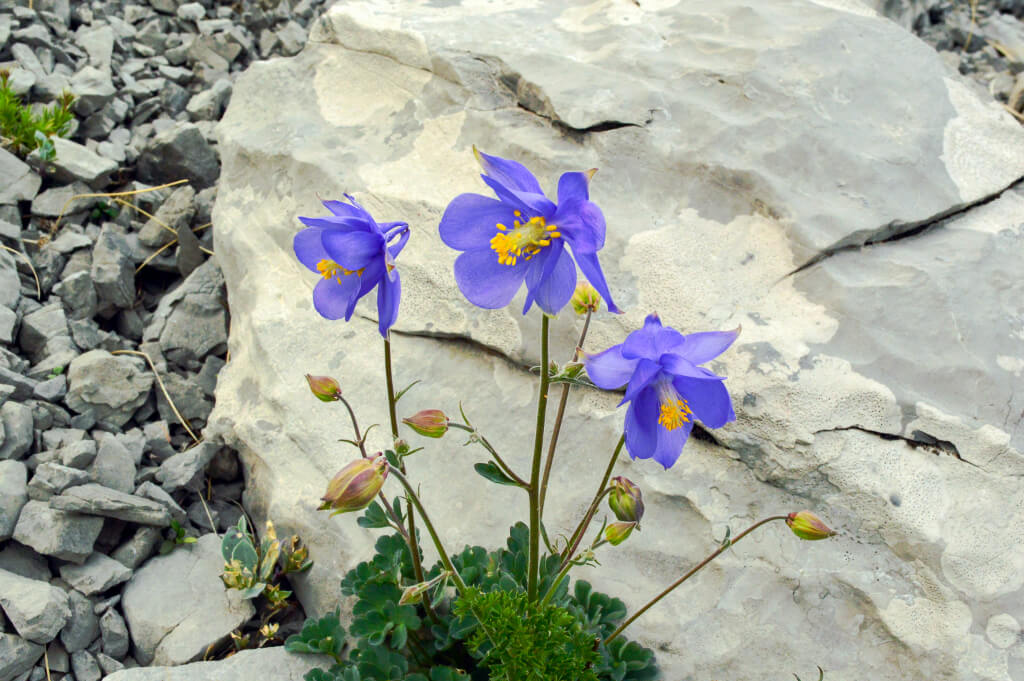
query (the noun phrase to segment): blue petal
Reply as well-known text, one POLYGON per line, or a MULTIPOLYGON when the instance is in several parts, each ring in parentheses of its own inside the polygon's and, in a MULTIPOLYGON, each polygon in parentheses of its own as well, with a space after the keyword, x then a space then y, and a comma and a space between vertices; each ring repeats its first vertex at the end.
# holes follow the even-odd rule
POLYGON ((590 178, 596 169, 586 172, 567 172, 562 174, 559 180, 557 193, 559 205, 571 199, 576 199, 584 201, 589 200, 589 192, 588 187, 590 178))
POLYGON ((593 253, 603 248, 605 242, 606 226, 604 217, 597 205, 589 201, 582 201, 578 199, 572 199, 560 204, 550 220, 558 225, 560 233, 571 243, 575 251, 593 253))
POLYGON ((696 380, 704 380, 721 381, 725 378, 715 374, 706 368, 695 365, 687 359, 675 353, 665 353, 658 360, 661 365, 665 370, 673 375, 687 377, 696 380))
POLYGON ((521 163, 485 154, 474 147, 474 152, 478 161, 487 175, 510 189, 537 194, 543 194, 543 191, 534 175, 521 163))
POLYGON ((735 415, 730 397, 723 381, 693 379, 684 377, 678 377, 672 382, 676 389, 687 401, 695 417, 709 428, 718 428, 723 426, 727 423, 735 420, 735 415))
POLYGON ((510 266, 498 263, 497 256, 493 251, 483 249, 464 252, 456 260, 454 266, 455 279, 463 295, 473 304, 486 309, 494 309, 503 307, 509 303, 520 287, 526 274, 528 263, 525 259, 520 259, 516 265, 510 266))
POLYGON ((615 304, 611 297, 609 288, 598 260, 596 253, 586 254, 581 253, 573 247, 573 254, 580 269, 584 276, 594 287, 605 302, 609 311, 613 313, 621 313, 621 311, 615 304))
POLYGON ((403 232, 394 232, 386 238, 392 241, 397 235, 398 239, 398 242, 387 247, 388 253, 393 261, 401 253, 410 237, 411 233, 407 226, 403 232))
POLYGON ((368 264, 361 275, 359 275, 360 285, 358 296, 360 298, 365 295, 376 286, 385 278, 385 262, 384 258, 376 258, 368 264))
POLYGON ((321 278, 314 289, 313 296, 314 307, 321 316, 333 320, 344 318, 346 321, 350 319, 356 302, 358 300, 359 280, 357 276, 342 276, 340 284, 335 278, 327 279, 321 278))
POLYGON ((383 237, 377 232, 364 233, 360 232, 352 232, 348 233, 325 230, 322 234, 322 242, 325 249, 332 260, 346 269, 354 271, 367 266, 372 259, 381 256, 383 248, 383 237))
POLYGON ((481 175, 482 180, 492 189, 502 202, 522 211, 526 220, 537 215, 546 218, 554 215, 557 206, 541 193, 525 192, 507 187, 485 175, 481 175))
POLYGON ((379 330, 382 336, 387 338, 389 328, 394 325, 397 318, 401 294, 401 279, 397 270, 393 272, 394 278, 390 280, 386 277, 381 278, 378 290, 377 299, 379 330))
POLYGON ((653 314, 647 317, 643 328, 633 332, 625 339, 623 351, 625 356, 642 357, 658 360, 663 354, 673 351, 683 344, 684 338, 681 333, 670 327, 663 327, 657 315, 653 314))
POLYGON ((526 276, 526 284, 529 291, 523 313, 527 312, 534 299, 542 310, 551 315, 556 315, 571 299, 576 287, 576 267, 571 257, 565 249, 563 240, 555 240, 551 245, 534 257, 526 276), (541 257, 545 258, 543 262, 535 262, 541 257))
POLYGON ((448 205, 440 222, 439 230, 442 241, 451 248, 464 251, 485 248, 489 246, 490 241, 498 231, 496 227, 499 223, 511 228, 516 218, 513 207, 494 199, 476 194, 460 194, 448 205))
POLYGON ((300 262, 312 271, 318 272, 317 265, 321 260, 329 258, 322 244, 321 239, 322 228, 310 227, 295 234, 293 238, 293 249, 300 262))
MULTIPOLYGON (((337 216, 348 217, 352 217, 364 219, 369 215, 362 207, 357 204, 354 205, 335 200, 328 200, 321 203, 332 213, 337 216)), ((351 200, 348 195, 345 196, 351 200)))
POLYGON ((702 364, 720 355, 733 343, 740 333, 740 328, 731 331, 715 332, 703 332, 686 335, 684 345, 675 351, 680 355, 694 364, 702 364))
POLYGON ((627 450, 633 459, 644 459, 651 458, 657 449, 658 439, 658 431, 662 427, 657 423, 658 413, 658 399, 654 389, 647 389, 639 394, 636 400, 630 403, 625 419, 624 430, 627 450))
POLYGON ((334 216, 312 217, 307 217, 299 216, 298 220, 309 227, 319 227, 329 230, 333 230, 345 232, 366 232, 373 231, 372 223, 360 217, 338 217, 334 216))
POLYGON ((635 370, 629 380, 626 392, 620 404, 634 400, 638 394, 649 386, 658 377, 661 372, 661 365, 649 359, 640 359, 636 366, 635 370))
POLYGON ((622 344, 613 346, 602 352, 593 355, 583 354, 583 361, 588 377, 598 387, 609 390, 618 388, 626 384, 634 373, 639 359, 626 359, 621 354, 622 344))
POLYGON ((678 459, 693 428, 693 422, 687 422, 682 426, 670 431, 659 425, 657 432, 657 445, 653 455, 654 459, 666 469, 670 468, 678 459))

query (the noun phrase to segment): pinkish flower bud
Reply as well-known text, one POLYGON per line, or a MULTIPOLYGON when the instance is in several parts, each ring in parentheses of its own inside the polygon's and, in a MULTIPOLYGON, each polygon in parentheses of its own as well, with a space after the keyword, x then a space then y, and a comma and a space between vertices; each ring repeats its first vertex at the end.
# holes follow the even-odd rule
POLYGON ((622 543, 628 538, 637 524, 636 522, 616 522, 607 526, 605 530, 605 539, 614 546, 622 543))
POLYGON ((407 425, 420 435, 433 438, 440 438, 447 432, 449 420, 445 414, 441 411, 436 409, 427 409, 419 412, 411 417, 404 418, 403 423, 407 425))
POLYGON ((322 401, 327 402, 339 400, 342 394, 340 386, 336 380, 330 377, 324 376, 314 376, 306 373, 306 378, 313 394, 322 401))
POLYGON ((389 471, 388 461, 381 453, 372 458, 358 459, 352 462, 339 471, 330 482, 326 493, 322 498, 324 502, 320 507, 320 511, 330 509, 336 514, 361 510, 370 504, 383 486, 389 471))
POLYGON ((596 289, 585 280, 581 280, 576 289, 571 299, 571 304, 575 313, 582 316, 589 312, 596 312, 600 304, 601 299, 596 289))
POLYGON ((819 540, 828 538, 836 534, 836 532, 827 527, 818 517, 809 511, 804 510, 799 512, 790 513, 786 519, 786 523, 797 537, 806 540, 819 540))
POLYGON ((644 513, 644 505, 640 488, 625 477, 620 476, 612 479, 612 490, 609 495, 609 505, 618 520, 622 521, 639 523, 644 513))

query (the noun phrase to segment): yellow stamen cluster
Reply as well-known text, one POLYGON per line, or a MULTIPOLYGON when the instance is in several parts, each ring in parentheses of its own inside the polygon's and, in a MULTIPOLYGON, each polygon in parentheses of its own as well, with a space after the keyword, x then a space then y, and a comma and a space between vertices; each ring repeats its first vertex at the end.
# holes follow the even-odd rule
POLYGON ((357 270, 349 270, 330 260, 324 259, 317 264, 317 269, 325 280, 335 278, 340 285, 342 282, 341 276, 348 276, 354 274, 361 276, 365 268, 357 270))
POLYGON ((689 422, 693 411, 688 407, 688 403, 685 399, 679 398, 678 399, 662 400, 660 407, 660 414, 657 422, 669 431, 672 431, 680 427, 685 423, 689 422))
MULTIPOLYGON (((520 256, 529 260, 543 248, 551 244, 551 240, 561 236, 556 225, 552 224, 548 225, 543 217, 535 217, 524 223, 516 219, 511 230, 505 225, 500 223, 496 225, 498 231, 490 242, 491 248, 498 254, 498 263, 511 266, 515 266, 520 256)), ((517 218, 521 216, 520 210, 513 212, 517 218)))

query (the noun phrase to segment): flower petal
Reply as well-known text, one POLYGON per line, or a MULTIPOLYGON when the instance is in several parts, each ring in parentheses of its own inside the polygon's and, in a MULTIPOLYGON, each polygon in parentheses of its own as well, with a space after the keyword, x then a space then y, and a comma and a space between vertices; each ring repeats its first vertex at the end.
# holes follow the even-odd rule
POLYGON ((589 200, 589 181, 596 169, 586 172, 569 172, 563 173, 560 177, 558 185, 558 197, 559 205, 571 199, 578 199, 584 201, 589 200))
POLYGON ((358 299, 359 285, 359 277, 352 275, 340 277, 340 283, 336 278, 326 279, 321 279, 314 288, 313 297, 314 307, 321 316, 331 320, 335 320, 343 318, 347 321, 351 317, 355 304, 358 299))
POLYGON ((300 262, 313 272, 318 272, 317 266, 320 261, 329 258, 322 244, 321 238, 322 228, 316 227, 311 227, 302 230, 293 236, 293 249, 300 262))
POLYGON ((396 258, 404 248, 411 234, 411 233, 406 224, 404 231, 394 231, 390 236, 386 237, 389 241, 398 238, 398 242, 394 244, 390 244, 387 248, 389 254, 392 260, 396 258))
POLYGON ((582 201, 578 199, 571 199, 560 204, 551 219, 558 227, 563 236, 570 242, 575 251, 593 253, 603 248, 605 242, 606 224, 603 214, 597 205, 589 201, 582 201))
POLYGON ((383 258, 372 259, 359 277, 360 281, 360 286, 358 296, 360 298, 365 295, 376 286, 385 278, 385 262, 383 258))
POLYGON ((383 245, 383 238, 378 232, 342 232, 325 230, 322 234, 322 242, 325 249, 332 260, 348 270, 356 270, 366 267, 372 259, 382 255, 383 245))
POLYGON ((741 328, 730 331, 702 332, 686 335, 683 346, 674 351, 694 364, 702 364, 722 354, 738 338, 741 328))
POLYGON ((474 154, 486 174, 506 187, 512 189, 535 194, 544 194, 535 176, 523 165, 519 162, 485 154, 474 147, 474 154))
POLYGON ((676 353, 666 353, 661 355, 658 361, 665 370, 673 375, 687 377, 696 380, 704 380, 721 381, 725 378, 715 374, 706 368, 694 365, 692 362, 676 353))
POLYGON ((686 422, 681 426, 671 431, 659 425, 657 432, 657 444, 652 457, 666 469, 670 468, 678 459, 693 428, 693 422, 686 422))
POLYGON ((299 221, 309 227, 317 227, 344 232, 368 232, 373 231, 372 223, 358 217, 340 217, 334 216, 308 217, 298 216, 299 221))
POLYGON ((460 194, 449 203, 441 219, 439 230, 442 241, 451 248, 464 251, 485 248, 489 246, 490 241, 498 231, 496 227, 499 223, 511 227, 515 218, 514 207, 491 198, 476 194, 460 194))
POLYGON ((599 353, 591 355, 584 353, 583 362, 589 379, 598 387, 608 390, 616 389, 626 384, 635 371, 637 365, 640 360, 633 358, 626 359, 622 354, 622 344, 611 347, 599 353))
POLYGON ((661 365, 651 360, 645 359, 640 359, 635 369, 628 382, 627 388, 621 404, 635 399, 639 392, 651 385, 662 371, 661 365))
POLYGON ((569 302, 575 290, 577 277, 575 265, 562 240, 554 240, 550 247, 544 249, 542 253, 534 257, 527 272, 526 283, 528 290, 527 300, 523 310, 525 315, 535 298, 539 307, 548 314, 555 315, 569 302), (541 256, 545 260, 537 262, 541 256))
POLYGON ((379 331, 383 337, 387 338, 388 331, 397 319, 401 294, 401 281, 399 273, 396 269, 393 273, 393 279, 382 277, 378 288, 377 299, 379 331))
POLYGON ((677 377, 672 383, 681 396, 686 399, 695 417, 709 428, 718 428, 723 426, 727 423, 735 420, 735 415, 730 397, 723 381, 694 379, 686 377, 677 377))
POLYGON ((456 259, 454 266, 455 278, 461 292, 474 305, 487 309, 496 309, 506 306, 515 295, 521 285, 526 274, 528 262, 522 258, 516 265, 510 266, 498 263, 497 256, 493 251, 481 249, 465 252, 456 259))
POLYGON ((633 459, 644 459, 651 458, 657 449, 658 439, 658 430, 662 427, 657 423, 658 413, 658 400, 654 389, 647 389, 639 394, 636 400, 630 403, 625 419, 624 431, 627 450, 633 459))
POLYGON ((554 214, 557 206, 541 193, 527 192, 510 188, 485 175, 481 175, 483 180, 495 193, 502 202, 522 211, 525 219, 536 216, 548 218, 554 214))
POLYGON ((581 253, 573 247, 573 254, 580 269, 584 276, 594 287, 605 302, 609 311, 618 314, 622 312, 615 304, 611 297, 610 291, 599 262, 596 253, 581 253))

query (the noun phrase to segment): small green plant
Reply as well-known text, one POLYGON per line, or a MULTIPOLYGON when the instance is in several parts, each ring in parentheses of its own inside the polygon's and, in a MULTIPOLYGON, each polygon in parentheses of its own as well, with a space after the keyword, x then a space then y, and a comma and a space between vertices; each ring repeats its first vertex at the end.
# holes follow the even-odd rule
POLYGON ((100 220, 104 218, 108 219, 112 219, 116 218, 119 212, 117 208, 106 202, 101 200, 94 206, 90 213, 90 219, 94 221, 100 220))
POLYGON ((31 107, 22 103, 21 97, 14 93, 9 84, 10 73, 6 70, 0 70, 0 133, 4 145, 14 153, 24 157, 37 148, 42 159, 48 161, 53 159, 56 155, 52 139, 53 135, 64 136, 68 134, 73 116, 70 108, 75 96, 67 92, 63 93, 51 107, 42 109, 38 114, 33 112, 31 107))
POLYGON ((262 594, 267 598, 272 610, 281 610, 292 592, 280 588, 277 581, 286 574, 304 572, 313 565, 308 559, 308 549, 301 545, 296 535, 285 542, 278 540, 272 522, 268 521, 263 541, 258 541, 249 530, 245 516, 241 516, 237 525, 228 530, 222 540, 221 548, 225 563, 222 579, 227 587, 241 591, 246 599, 255 598, 262 594))
POLYGON ((174 534, 170 539, 166 539, 161 545, 159 551, 160 555, 165 555, 171 552, 178 546, 196 543, 197 537, 186 535, 186 529, 176 520, 171 520, 171 529, 174 534))

